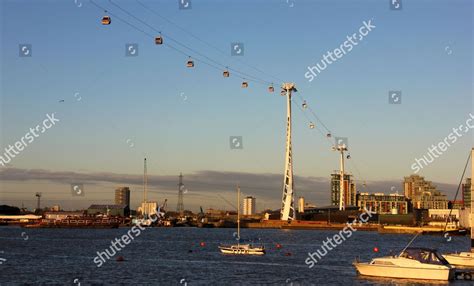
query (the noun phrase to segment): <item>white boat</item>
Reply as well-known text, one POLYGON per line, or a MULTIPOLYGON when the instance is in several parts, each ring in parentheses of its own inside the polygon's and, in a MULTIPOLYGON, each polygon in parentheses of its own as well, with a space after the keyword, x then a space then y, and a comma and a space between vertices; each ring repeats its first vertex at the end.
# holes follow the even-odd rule
POLYGON ((391 256, 375 258, 370 262, 354 262, 354 265, 360 275, 376 277, 427 280, 442 280, 444 281, 453 280, 455 276, 455 268, 448 263, 443 257, 434 250, 426 248, 406 248, 397 256, 391 256))
POLYGON ((240 255, 264 255, 266 252, 264 246, 254 246, 251 244, 240 244, 241 239, 240 238, 240 188, 241 187, 237 186, 237 201, 238 205, 237 218, 237 226, 238 230, 236 239, 238 240, 238 244, 226 245, 220 245, 219 248, 222 254, 240 255))
MULTIPOLYGON (((450 253, 443 255, 446 260, 451 264, 456 266, 467 267, 474 267, 474 204, 471 200, 470 218, 471 234, 471 252, 450 253)), ((474 148, 472 148, 470 157, 471 161, 471 178, 473 178, 471 182, 471 198, 474 198, 474 148)), ((467 163, 466 166, 467 168, 467 163)))
POLYGON ((459 253, 454 253, 444 254, 443 256, 451 265, 469 267, 474 267, 474 253, 470 252, 461 252, 459 253))
POLYGON ((263 255, 267 252, 265 252, 265 248, 263 246, 259 247, 252 246, 251 244, 236 244, 238 245, 223 246, 219 246, 220 251, 225 254, 249 255, 263 255))

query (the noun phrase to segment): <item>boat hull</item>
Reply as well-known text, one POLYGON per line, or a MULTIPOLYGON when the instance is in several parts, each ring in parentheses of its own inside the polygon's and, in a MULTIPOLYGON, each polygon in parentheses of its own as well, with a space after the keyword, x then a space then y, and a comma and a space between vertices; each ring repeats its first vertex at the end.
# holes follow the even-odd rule
POLYGON ((451 265, 469 267, 474 267, 474 254, 468 253, 455 253, 451 254, 444 254, 443 256, 451 265))
POLYGON ((220 251, 224 254, 243 255, 263 255, 265 254, 265 250, 263 249, 257 248, 259 249, 239 249, 227 247, 219 247, 220 251))
POLYGON ((431 269, 427 268, 399 267, 401 266, 374 265, 367 263, 353 263, 360 275, 376 277, 396 278, 405 279, 432 280, 438 280, 445 281, 454 280, 455 270, 456 269, 452 268, 441 269, 435 268, 431 269))

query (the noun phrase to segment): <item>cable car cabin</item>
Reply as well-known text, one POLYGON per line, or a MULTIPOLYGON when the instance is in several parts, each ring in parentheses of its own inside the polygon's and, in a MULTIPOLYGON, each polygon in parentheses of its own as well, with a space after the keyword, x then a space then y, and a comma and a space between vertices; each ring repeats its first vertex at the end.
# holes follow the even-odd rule
POLYGON ((103 20, 101 21, 103 25, 109 25, 111 24, 111 20, 110 16, 105 16, 101 19, 103 20))
POLYGON ((227 70, 223 72, 223 76, 225 77, 229 77, 230 74, 229 71, 228 72, 227 70))
POLYGON ((160 36, 159 36, 155 38, 155 44, 158 45, 162 45, 163 43, 163 38, 160 36))
POLYGON ((190 68, 194 67, 194 61, 192 60, 188 60, 186 65, 189 69, 190 68))
POLYGON ((331 133, 328 133, 326 134, 327 138, 331 138, 332 134, 331 136, 331 133))
POLYGON ((242 87, 243 88, 247 88, 248 86, 248 82, 244 82, 246 81, 242 82, 241 88, 242 87))
POLYGON ((310 129, 314 129, 315 128, 315 124, 311 122, 310 123, 309 125, 310 129))
POLYGON ((302 108, 305 109, 307 108, 307 104, 305 100, 302 105, 302 108))
POLYGON ((273 86, 269 86, 268 89, 269 92, 274 92, 274 87, 273 86))

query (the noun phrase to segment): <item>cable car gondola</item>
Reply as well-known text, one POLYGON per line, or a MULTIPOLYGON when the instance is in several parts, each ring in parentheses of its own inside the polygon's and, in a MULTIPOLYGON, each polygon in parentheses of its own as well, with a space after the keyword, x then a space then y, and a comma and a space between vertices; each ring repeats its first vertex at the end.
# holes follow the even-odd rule
POLYGON ((163 43, 163 38, 160 34, 160 36, 155 37, 155 44, 158 45, 162 45, 163 43))
POLYGON ((271 86, 268 87, 268 91, 270 92, 274 92, 274 88, 272 84, 271 86))
POLYGON ((328 133, 326 134, 327 138, 331 138, 332 137, 331 133, 328 133))
POLYGON ((247 88, 248 86, 248 82, 244 81, 244 83, 243 81, 241 87, 243 88, 247 88))
POLYGON ((187 62, 186 66, 189 68, 195 67, 194 66, 194 62, 191 58, 191 56, 187 62))
POLYGON ((302 105, 302 108, 305 109, 307 108, 307 104, 305 100, 302 105))
POLYGON ((109 25, 111 24, 111 20, 110 16, 103 16, 102 21, 101 20, 102 25, 109 25))
POLYGON ((225 77, 229 77, 230 74, 228 70, 226 70, 223 72, 223 76, 225 77))
POLYGON ((315 124, 312 122, 311 121, 309 125, 310 129, 314 129, 315 128, 315 124))

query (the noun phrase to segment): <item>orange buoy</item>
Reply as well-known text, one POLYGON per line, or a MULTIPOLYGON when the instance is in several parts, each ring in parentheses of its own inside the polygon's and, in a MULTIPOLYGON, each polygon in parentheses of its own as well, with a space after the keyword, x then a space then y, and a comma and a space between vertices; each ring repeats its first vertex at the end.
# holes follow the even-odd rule
POLYGON ((378 247, 374 247, 373 250, 375 252, 379 252, 379 251, 378 247))
POLYGON ((200 246, 203 247, 206 245, 205 242, 200 242, 200 246))
POLYGON ((278 243, 277 242, 276 247, 277 249, 281 249, 282 247, 282 245, 278 243))

